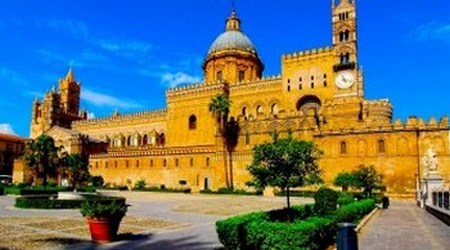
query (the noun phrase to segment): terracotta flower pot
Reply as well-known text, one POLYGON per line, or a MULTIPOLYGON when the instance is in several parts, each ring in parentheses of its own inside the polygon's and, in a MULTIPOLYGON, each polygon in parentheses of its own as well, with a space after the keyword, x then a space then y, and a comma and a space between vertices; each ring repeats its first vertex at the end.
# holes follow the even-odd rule
POLYGON ((112 242, 115 238, 117 234, 118 230, 122 217, 102 217, 98 218, 92 217, 86 217, 87 222, 88 222, 91 235, 92 241, 100 244, 112 242))

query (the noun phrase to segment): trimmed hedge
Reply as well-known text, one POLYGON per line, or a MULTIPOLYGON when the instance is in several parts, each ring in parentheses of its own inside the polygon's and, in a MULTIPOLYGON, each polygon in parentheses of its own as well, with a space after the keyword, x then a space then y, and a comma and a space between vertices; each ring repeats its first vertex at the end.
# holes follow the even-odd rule
POLYGON ((359 202, 354 202, 347 205, 338 210, 334 213, 333 212, 332 216, 336 222, 336 223, 345 222, 350 222, 355 223, 359 221, 361 219, 367 214, 371 212, 375 207, 375 201, 372 199, 367 199, 359 202))
POLYGON ((224 245, 226 249, 246 249, 246 227, 250 222, 267 220, 267 214, 263 212, 256 212, 249 214, 238 216, 223 220, 216 221, 216 230, 218 234, 220 242, 224 245))
POLYGON ((65 200, 53 199, 38 197, 17 197, 16 199, 15 206, 19 208, 28 208, 51 209, 63 209, 76 208, 80 208, 82 203, 86 201, 95 201, 102 204, 109 204, 115 201, 121 204, 125 204, 125 198, 121 197, 117 197, 97 196, 93 195, 91 196, 86 196, 85 195, 86 199, 80 200, 65 200))
POLYGON ((328 214, 331 212, 335 211, 337 207, 338 193, 335 191, 331 189, 327 188, 321 188, 315 193, 314 198, 315 202, 314 207, 315 212, 319 215, 323 215, 328 214))
POLYGON ((245 245, 245 249, 290 249, 294 250, 309 249, 323 249, 332 244, 335 233, 335 228, 331 219, 318 217, 312 217, 303 221, 298 221, 294 223, 285 223, 262 221, 254 221, 248 224, 247 229, 245 245))
MULTIPOLYGON (((47 186, 45 187, 40 185, 36 186, 28 186, 24 184, 20 184, 16 185, 13 185, 5 186, 5 194, 28 196, 56 196, 58 192, 63 191, 72 191, 75 189, 72 187, 61 187, 47 186)), ((95 187, 89 186, 85 187, 81 187, 77 188, 78 193, 79 192, 96 192, 95 187)))
POLYGON ((247 191, 243 189, 234 189, 223 187, 221 189, 220 187, 217 191, 209 190, 210 189, 204 190, 200 190, 200 193, 205 194, 224 194, 241 195, 262 195, 262 191, 258 191, 254 192, 247 191))
POLYGON ((322 217, 318 217, 313 214, 310 206, 304 206, 292 207, 297 211, 304 211, 297 213, 301 216, 294 218, 293 223, 283 223, 276 220, 271 221, 271 215, 278 213, 283 210, 277 210, 266 212, 258 212, 234 217, 216 222, 216 228, 220 241, 226 249, 306 249, 324 249, 333 243, 336 234, 337 224, 341 222, 356 222, 361 219, 375 207, 375 201, 371 199, 352 203, 341 208, 322 217))

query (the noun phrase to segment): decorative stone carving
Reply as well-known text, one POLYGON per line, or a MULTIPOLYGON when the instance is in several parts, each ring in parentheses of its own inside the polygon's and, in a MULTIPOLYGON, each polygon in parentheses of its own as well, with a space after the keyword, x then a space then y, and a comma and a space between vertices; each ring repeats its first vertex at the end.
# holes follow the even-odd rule
POLYGON ((437 171, 438 165, 438 161, 436 153, 434 152, 432 148, 429 148, 426 153, 422 158, 422 164, 426 173, 430 174, 431 173, 436 173, 437 171))

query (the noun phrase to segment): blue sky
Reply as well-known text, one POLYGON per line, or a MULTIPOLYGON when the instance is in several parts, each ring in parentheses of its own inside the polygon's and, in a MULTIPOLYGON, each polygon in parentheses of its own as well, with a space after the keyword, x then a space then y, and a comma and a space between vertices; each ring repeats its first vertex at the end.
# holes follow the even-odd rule
MULTIPOLYGON (((29 136, 29 127, 31 104, 35 97, 41 97, 65 75, 69 67, 73 68, 76 76, 82 83, 82 106, 97 117, 109 115, 117 108, 124 113, 161 108, 165 107, 165 89, 178 84, 202 81, 201 63, 211 43, 224 29, 224 21, 230 12, 230 0, 95 0, 0 0, 0 130, 25 136, 29 136)), ((419 115, 427 120, 431 116, 439 117, 450 113, 450 0, 395 1, 389 0, 367 1, 358 0, 359 62, 363 67, 365 74, 365 96, 370 99, 389 98, 394 106, 394 117, 404 120, 410 115, 419 115)), ((280 73, 280 56, 284 54, 331 44, 330 0, 236 0, 237 13, 243 22, 243 29, 257 47, 266 67, 264 75, 272 75, 280 73)))

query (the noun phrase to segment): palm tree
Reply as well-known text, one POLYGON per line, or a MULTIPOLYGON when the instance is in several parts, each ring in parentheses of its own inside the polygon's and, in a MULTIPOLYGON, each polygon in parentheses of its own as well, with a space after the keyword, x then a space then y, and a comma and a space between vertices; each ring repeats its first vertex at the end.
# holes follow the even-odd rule
POLYGON ((49 175, 55 174, 60 166, 61 160, 59 154, 63 148, 55 146, 54 138, 44 134, 33 140, 31 140, 26 143, 26 147, 24 157, 26 163, 29 169, 34 173, 34 177, 42 179, 42 185, 46 186, 49 175))
POLYGON ((226 143, 226 131, 225 126, 227 122, 228 118, 229 111, 231 104, 231 102, 226 94, 221 93, 216 95, 212 98, 210 103, 208 104, 209 110, 215 118, 217 127, 222 139, 224 152, 224 164, 225 180, 227 187, 231 187, 230 186, 227 167, 226 154, 227 150, 226 143))

